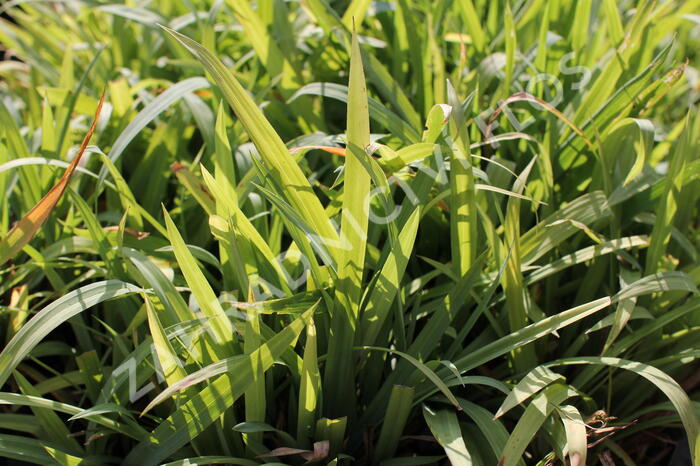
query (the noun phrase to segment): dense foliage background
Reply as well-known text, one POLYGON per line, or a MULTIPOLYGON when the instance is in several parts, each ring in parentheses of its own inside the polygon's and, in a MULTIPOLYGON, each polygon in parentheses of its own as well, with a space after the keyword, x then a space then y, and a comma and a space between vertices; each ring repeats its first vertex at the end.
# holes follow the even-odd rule
POLYGON ((699 95, 700 0, 454 0, 275 0, 13 1, 2 4, 0 82, 0 255, 1 266, 0 457, 40 464, 358 464, 411 465, 700 464, 700 344, 699 249, 700 139, 699 95))

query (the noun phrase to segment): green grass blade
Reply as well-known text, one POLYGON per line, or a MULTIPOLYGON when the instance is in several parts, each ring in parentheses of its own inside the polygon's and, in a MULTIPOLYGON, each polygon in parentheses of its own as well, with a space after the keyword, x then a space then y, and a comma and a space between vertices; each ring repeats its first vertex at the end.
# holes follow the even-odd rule
POLYGON ((215 202, 211 195, 204 187, 200 181, 190 169, 188 165, 180 162, 176 162, 171 165, 171 169, 175 174, 178 181, 194 198, 197 202, 208 215, 213 215, 216 210, 215 202))
MULTIPOLYGON (((238 240, 247 242, 259 252, 267 262, 267 265, 275 271, 277 276, 276 284, 282 289, 289 292, 285 273, 268 244, 252 223, 240 208, 235 201, 235 197, 231 197, 230 192, 223 183, 218 181, 202 166, 202 172, 204 180, 208 188, 213 195, 217 204, 217 209, 223 209, 230 218, 239 234, 236 236, 238 240)), ((225 228, 223 223, 210 217, 210 226, 218 228, 225 228)), ((226 229, 230 229, 227 224, 226 229)))
POLYGON ((520 241, 522 264, 526 265, 535 261, 580 230, 571 221, 589 225, 597 221, 604 221, 612 215, 603 192, 596 191, 584 195, 573 201, 550 216, 544 219, 521 236, 520 241))
POLYGON ((437 374, 427 365, 407 353, 391 349, 368 346, 361 346, 354 348, 358 350, 368 350, 385 352, 395 354, 401 357, 413 366, 429 380, 458 410, 460 408, 457 400, 449 388, 437 374))
MULTIPOLYGON (((119 159, 127 147, 140 131, 149 124, 170 106, 187 94, 194 91, 210 87, 209 81, 202 77, 195 77, 193 78, 188 78, 173 85, 142 109, 139 113, 120 134, 109 152, 109 157, 113 163, 119 159)), ((106 174, 106 167, 101 174, 103 178, 106 174)))
POLYGON ((571 324, 583 318, 608 307, 612 301, 608 296, 599 299, 546 318, 530 325, 516 332, 512 333, 476 350, 454 362, 460 373, 465 372, 484 363, 559 329, 571 324))
POLYGON ((363 344, 370 345, 374 344, 384 323, 389 315, 390 308, 399 290, 400 281, 408 263, 414 244, 420 221, 420 209, 416 209, 407 220, 398 237, 399 248, 392 249, 380 272, 376 282, 369 295, 361 317, 361 337, 363 344))
POLYGON ((580 54, 583 48, 590 36, 589 34, 590 18, 592 4, 592 0, 582 0, 577 2, 574 17, 574 23, 570 31, 570 36, 573 50, 577 60, 580 64, 581 59, 580 54))
POLYGON ((645 275, 659 271, 659 266, 671 236, 674 219, 679 208, 679 199, 683 184, 682 183, 684 168, 691 159, 692 148, 691 143, 691 127, 689 115, 686 120, 686 126, 679 140, 677 148, 673 153, 668 169, 666 186, 656 210, 656 221, 650 237, 650 244, 645 265, 645 275))
POLYGON ((486 45, 485 39, 487 36, 481 26, 482 22, 481 15, 477 11, 472 0, 457 1, 456 4, 463 23, 466 25, 466 28, 470 35, 474 47, 478 54, 484 54, 486 45))
POLYGON ((53 459, 45 449, 45 443, 35 439, 22 436, 5 434, 0 434, 0 453, 3 457, 16 460, 22 462, 28 462, 36 464, 50 464, 53 459))
POLYGON ((136 273, 131 272, 132 276, 137 277, 143 288, 151 288, 167 312, 159 317, 163 318, 163 323, 166 327, 190 320, 195 317, 189 309, 186 303, 171 281, 154 263, 151 259, 133 248, 123 247, 120 252, 133 264, 136 269, 136 273))
MULTIPOLYGON (((508 320, 510 331, 515 332, 526 326, 532 314, 532 306, 528 289, 524 286, 521 268, 522 264, 520 226, 520 198, 510 197, 507 204, 507 211, 504 225, 506 242, 510 247, 508 260, 503 277, 503 286, 506 297, 506 304, 508 311, 508 320)), ((527 346, 514 350, 512 354, 515 366, 519 371, 527 370, 536 364, 536 356, 534 348, 527 346)), ((537 158, 533 157, 530 163, 526 166, 513 184, 513 191, 519 194, 523 192, 531 170, 537 158)))
POLYGON ((650 275, 642 278, 630 284, 622 289, 612 298, 613 302, 617 302, 653 293, 677 290, 698 294, 698 289, 693 278, 682 272, 672 271, 650 275))
MULTIPOLYGON (((399 116, 373 97, 368 98, 369 113, 371 118, 391 132, 395 136, 399 137, 408 143, 416 143, 420 138, 420 133, 412 126, 399 116)), ((348 88, 340 84, 322 82, 324 83, 310 83, 297 90, 289 100, 291 102, 297 98, 304 95, 316 95, 348 103, 348 88)))
POLYGON ((218 347, 218 350, 223 357, 233 355, 233 327, 228 317, 225 313, 217 297, 206 279, 194 257, 184 242, 178 230, 168 213, 164 209, 164 216, 169 238, 179 266, 195 298, 203 313, 208 319, 206 324, 208 329, 212 332, 212 336, 218 347))
POLYGON ((456 414, 452 411, 448 410, 444 410, 434 411, 423 404, 423 416, 431 432, 438 442, 443 448, 449 459, 451 464, 455 466, 470 466, 473 464, 470 452, 465 444, 456 414))
MULTIPOLYGON (((43 431, 50 441, 53 442, 66 452, 83 455, 85 451, 71 435, 69 431, 63 422, 53 410, 34 406, 31 408, 37 420, 41 425, 43 431)), ((20 390, 24 395, 33 396, 38 396, 38 392, 26 378, 17 371, 14 374, 14 378, 18 385, 20 390)))
POLYGON ((395 385, 392 390, 387 407, 379 437, 375 454, 375 461, 378 462, 383 460, 392 458, 396 451, 400 438, 404 431, 408 417, 413 407, 414 387, 395 385))
MULTIPOLYGON (((258 349, 263 343, 260 327, 260 317, 254 309, 246 311, 246 320, 244 334, 243 333, 244 343, 243 348, 244 352, 250 359, 251 376, 252 380, 249 386, 244 393, 245 417, 245 422, 265 422, 266 407, 265 370, 262 356, 258 349)), ((254 442, 262 442, 262 433, 252 433, 246 439, 247 443, 254 442)))
POLYGON ((34 396, 11 393, 0 392, 0 405, 5 405, 24 406, 51 409, 55 411, 78 417, 87 419, 95 423, 105 427, 115 432, 121 433, 127 436, 138 440, 146 437, 149 432, 137 425, 127 424, 123 424, 118 421, 113 420, 97 412, 83 409, 72 405, 34 396))
POLYGON ((334 335, 334 341, 329 350, 324 377, 324 401, 332 418, 346 414, 348 409, 352 410, 352 404, 344 405, 341 400, 347 399, 348 388, 347 384, 355 378, 351 366, 352 348, 358 319, 365 263, 365 256, 369 218, 370 175, 365 169, 361 161, 370 142, 369 118, 366 87, 360 49, 357 35, 353 34, 347 114, 347 141, 348 149, 345 160, 344 183, 341 217, 341 244, 338 254, 336 290, 336 297, 338 304, 334 312, 331 323, 331 331, 334 335))
POLYGON ((523 377, 508 395, 496 413, 494 417, 497 418, 503 415, 511 409, 525 401, 551 384, 564 379, 564 377, 542 366, 538 366, 523 377))
MULTIPOLYGON (((498 456, 505 446, 509 436, 507 431, 503 425, 499 420, 494 420, 492 413, 477 404, 458 398, 460 405, 465 413, 472 419, 486 439, 493 453, 493 461, 497 461, 498 456)), ((518 466, 523 466, 524 462, 520 462, 518 466)))
POLYGON ((153 345, 159 365, 159 369, 168 386, 172 386, 177 381, 183 378, 187 375, 183 367, 183 364, 175 352, 162 325, 156 310, 148 297, 144 297, 146 307, 148 323, 151 336, 153 340, 153 345))
POLYGON ((502 466, 515 466, 521 459, 521 457, 527 446, 548 416, 559 404, 568 398, 577 394, 571 389, 563 383, 557 383, 548 387, 536 396, 520 418, 509 438, 500 457, 498 464, 502 466))
POLYGON ((297 424, 297 440, 300 446, 304 447, 308 447, 309 441, 313 435, 317 407, 320 396, 320 392, 321 380, 318 365, 317 343, 316 328, 313 319, 307 324, 306 341, 303 358, 300 387, 299 390, 299 400, 297 424))
POLYGON ((515 58, 517 43, 517 39, 512 10, 509 1, 506 1, 505 6, 504 20, 505 48, 506 59, 505 68, 505 78, 503 82, 503 97, 507 97, 511 94, 510 90, 513 77, 513 73, 515 65, 515 58))
MULTIPOLYGON (((263 22, 258 15, 253 9, 250 2, 246 1, 228 0, 227 3, 232 10, 236 18, 246 31, 247 37, 258 56, 267 69, 269 74, 274 78, 280 75, 282 88, 288 89, 296 84, 297 77, 295 71, 292 67, 288 57, 281 51, 274 39, 273 35, 269 33, 263 22)), ((189 48, 185 43, 184 45, 189 48)))
POLYGON ((351 29, 355 26, 359 28, 360 27, 372 0, 352 0, 352 1, 343 14, 342 21, 346 28, 351 29))
POLYGON ((319 442, 328 442, 329 446, 329 451, 327 456, 330 458, 336 458, 337 454, 342 450, 346 433, 347 425, 347 417, 343 417, 336 419, 321 418, 316 422, 315 434, 316 444, 319 442))
POLYGON ((620 44, 624 37, 624 33, 621 19, 619 14, 617 2, 613 0, 603 0, 604 11, 607 22, 608 29, 613 45, 616 46, 620 44))
POLYGON ((27 322, 5 347, 0 355, 0 387, 4 384, 17 366, 41 340, 62 323, 89 308, 106 300, 143 291, 139 288, 130 284, 115 280, 109 280, 86 285, 65 295, 44 308, 27 322))
POLYGON ((450 118, 450 138, 449 142, 451 159, 450 166, 450 187, 451 191, 450 206, 450 227, 452 243, 452 261, 458 275, 462 276, 467 273, 476 257, 478 238, 476 199, 474 180, 466 120, 462 107, 462 103, 458 97, 452 85, 448 80, 447 85, 447 92, 448 102, 451 107, 450 118))

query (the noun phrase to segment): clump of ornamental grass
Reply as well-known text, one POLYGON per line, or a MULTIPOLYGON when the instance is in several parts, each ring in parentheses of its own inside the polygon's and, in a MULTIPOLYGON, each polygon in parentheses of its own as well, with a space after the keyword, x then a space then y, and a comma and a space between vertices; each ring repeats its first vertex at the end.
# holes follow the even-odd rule
POLYGON ((3 4, 0 37, 6 56, 0 64, 0 259, 1 265, 0 456, 38 464, 370 464, 377 465, 666 464, 684 455, 700 465, 698 374, 700 311, 698 254, 700 181, 697 57, 700 5, 697 1, 580 2, 504 1, 273 1, 31 2, 19 0, 3 4))

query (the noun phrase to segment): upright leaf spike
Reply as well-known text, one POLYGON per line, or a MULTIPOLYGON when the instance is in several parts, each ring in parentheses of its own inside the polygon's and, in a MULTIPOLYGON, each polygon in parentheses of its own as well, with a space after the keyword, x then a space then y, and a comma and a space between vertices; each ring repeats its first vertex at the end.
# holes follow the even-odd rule
POLYGON ((347 148, 345 160, 345 177, 342 206, 341 231, 341 246, 338 252, 338 277, 336 285, 337 309, 332 318, 331 330, 334 340, 330 346, 324 379, 324 390, 327 412, 330 417, 339 417, 354 411, 353 403, 347 403, 348 399, 353 397, 354 390, 348 388, 348 383, 354 384, 354 376, 352 368, 352 350, 362 294, 362 281, 364 270, 369 213, 370 183, 371 177, 360 161, 370 141, 368 102, 360 48, 357 35, 353 27, 347 115, 347 148))

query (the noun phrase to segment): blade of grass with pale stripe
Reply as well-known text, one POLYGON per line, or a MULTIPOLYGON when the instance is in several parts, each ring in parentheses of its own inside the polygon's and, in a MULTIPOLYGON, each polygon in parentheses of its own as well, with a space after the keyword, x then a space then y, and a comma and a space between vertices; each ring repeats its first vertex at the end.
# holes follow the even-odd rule
POLYGON ((358 319, 365 263, 369 207, 370 185, 371 178, 360 160, 370 142, 367 94, 359 43, 356 33, 353 34, 347 113, 347 144, 348 148, 345 159, 344 182, 340 232, 341 242, 338 258, 336 289, 336 297, 338 305, 334 310, 331 321, 331 331, 334 343, 330 346, 324 374, 324 399, 327 414, 333 417, 338 417, 354 411, 352 403, 343 402, 355 390, 348 390, 348 383, 354 387, 354 372, 352 368, 352 349, 358 319))
POLYGON ((689 114, 685 123, 685 128, 678 141, 677 148, 673 153, 668 169, 665 188, 656 211, 656 221, 650 237, 650 244, 645 265, 645 274, 649 275, 658 271, 661 260, 669 242, 675 216, 680 207, 678 202, 683 186, 683 176, 684 168, 691 158, 691 137, 692 127, 689 114))
MULTIPOLYGON (((447 95, 449 104, 451 108, 449 122, 450 169, 450 222, 452 246, 452 261, 454 269, 460 277, 467 273, 476 257, 478 239, 477 235, 478 229, 476 202, 476 197, 469 138, 466 123, 467 117, 464 113, 462 103, 448 79, 447 84, 447 95)), ((474 93, 467 100, 467 104, 472 101, 474 93)))
POLYGON ((379 437, 377 450, 375 452, 375 462, 392 458, 394 455, 412 408, 415 388, 407 386, 395 385, 392 390, 386 410, 379 437))
POLYGON ((305 447, 309 446, 316 420, 316 413, 320 396, 321 380, 318 365, 318 357, 316 329, 313 319, 307 324, 306 341, 302 365, 301 379, 299 391, 299 399, 297 425, 297 440, 300 446, 305 447))
POLYGON ((464 441, 457 417, 455 413, 446 409, 435 411, 424 405, 423 408, 423 416, 430 430, 438 442, 443 448, 449 459, 451 464, 455 466, 469 466, 473 465, 471 456, 464 441))
POLYGON ((535 397, 519 420, 511 434, 500 456, 499 462, 499 466, 514 466, 518 463, 527 446, 548 416, 554 409, 566 399, 578 394, 564 383, 555 383, 545 389, 535 397))
POLYGON ((228 317, 225 313, 217 297, 206 279, 194 257, 184 242, 177 228, 168 213, 164 210, 165 223, 168 230, 169 238, 179 265, 186 280, 200 308, 207 319, 206 326, 211 329, 213 340, 216 345, 215 350, 220 357, 232 356, 236 351, 237 343, 234 339, 234 329, 228 317))
POLYGON ((18 365, 42 339, 57 327, 72 317, 97 304, 109 299, 139 292, 143 290, 133 285, 115 280, 110 280, 87 285, 69 293, 44 308, 27 322, 5 347, 0 355, 0 387, 4 384, 18 365))

